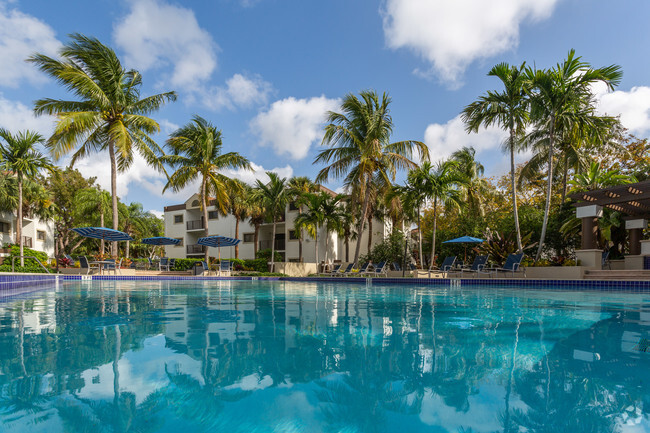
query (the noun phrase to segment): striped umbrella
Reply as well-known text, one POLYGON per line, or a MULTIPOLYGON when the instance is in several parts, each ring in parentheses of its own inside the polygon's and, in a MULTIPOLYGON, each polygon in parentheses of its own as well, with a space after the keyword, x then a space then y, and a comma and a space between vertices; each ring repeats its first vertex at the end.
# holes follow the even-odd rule
POLYGON ((167 237, 153 237, 149 238, 145 238, 140 241, 145 244, 160 246, 161 245, 176 245, 180 243, 180 239, 178 239, 167 237))
POLYGON ((222 236, 217 235, 215 236, 211 236, 200 238, 197 243, 203 245, 210 247, 217 247, 219 250, 219 261, 220 259, 220 248, 223 247, 234 246, 242 242, 238 239, 222 236))
POLYGON ((81 227, 71 229, 80 235, 85 237, 104 240, 109 241, 132 241, 133 238, 124 232, 112 229, 101 227, 81 227))

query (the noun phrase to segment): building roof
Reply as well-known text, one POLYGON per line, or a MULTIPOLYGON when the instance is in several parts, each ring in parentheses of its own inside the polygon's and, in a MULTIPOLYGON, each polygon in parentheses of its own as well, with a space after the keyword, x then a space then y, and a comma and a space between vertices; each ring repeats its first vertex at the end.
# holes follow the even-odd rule
POLYGON ((575 206, 580 207, 592 205, 597 205, 609 208, 626 214, 632 216, 650 216, 650 180, 636 183, 623 185, 619 185, 601 189, 570 194, 569 197, 576 201, 575 206))

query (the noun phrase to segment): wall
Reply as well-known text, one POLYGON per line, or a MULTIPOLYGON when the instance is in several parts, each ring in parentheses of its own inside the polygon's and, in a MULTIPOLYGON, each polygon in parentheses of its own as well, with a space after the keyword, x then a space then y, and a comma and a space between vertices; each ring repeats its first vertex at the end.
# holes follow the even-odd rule
MULTIPOLYGON (((23 236, 32 238, 32 249, 39 251, 45 252, 50 258, 54 257, 54 224, 50 221, 42 221, 37 218, 23 218, 23 236), (38 240, 38 231, 45 231, 45 240, 38 240)), ((14 214, 5 212, 0 212, 0 221, 10 223, 10 228, 9 233, 0 233, 0 240, 1 244, 15 243, 15 233, 17 226, 17 221, 14 214)))

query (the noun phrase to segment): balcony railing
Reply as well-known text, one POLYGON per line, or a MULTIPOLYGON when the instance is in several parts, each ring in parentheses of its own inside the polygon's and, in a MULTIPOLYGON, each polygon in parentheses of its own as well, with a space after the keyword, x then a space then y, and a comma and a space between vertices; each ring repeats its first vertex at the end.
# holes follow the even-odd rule
POLYGON ((32 239, 31 237, 23 236, 23 243, 24 247, 31 248, 32 248, 32 239))
POLYGON ((189 254, 196 254, 205 253, 205 246, 197 244, 189 244, 191 245, 186 245, 186 253, 189 254))
POLYGON ((205 227, 203 220, 196 220, 192 221, 188 221, 186 222, 187 230, 193 230, 204 229, 205 227))
MULTIPOLYGON (((275 250, 278 251, 284 251, 285 249, 285 240, 276 240, 275 243, 275 250)), ((272 241, 270 240, 266 240, 268 241, 260 241, 259 244, 259 249, 271 249, 272 245, 272 241)))

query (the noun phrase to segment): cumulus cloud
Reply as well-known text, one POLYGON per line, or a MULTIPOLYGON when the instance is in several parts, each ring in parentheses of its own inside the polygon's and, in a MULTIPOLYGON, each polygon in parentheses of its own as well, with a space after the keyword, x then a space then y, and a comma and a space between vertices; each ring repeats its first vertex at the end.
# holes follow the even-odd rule
POLYGON ((268 110, 260 113, 251 122, 251 128, 254 134, 259 135, 261 146, 271 146, 277 155, 286 155, 295 160, 299 160, 306 157, 313 143, 319 140, 322 136, 322 126, 325 120, 326 112, 336 110, 341 102, 336 99, 329 99, 323 96, 306 99, 298 99, 291 97, 274 102, 268 110))
POLYGON ((223 170, 222 173, 227 176, 240 180, 250 185, 254 185, 257 179, 265 183, 270 180, 266 172, 269 171, 276 173, 282 178, 291 178, 293 175, 293 169, 289 164, 284 167, 277 167, 270 169, 266 169, 262 166, 251 162, 252 171, 248 170, 240 169, 235 170, 231 169, 223 170))
POLYGON ((54 130, 55 118, 48 116, 42 116, 36 117, 33 113, 32 108, 27 106, 20 102, 7 99, 0 92, 0 127, 4 128, 14 133, 23 130, 30 130, 38 132, 46 138, 50 136, 54 130))
POLYGON ((488 58, 516 47, 519 41, 519 26, 526 21, 537 21, 549 18, 558 0, 466 0, 444 1, 418 0, 387 0, 383 12, 383 25, 387 46, 393 49, 405 48, 409 49, 431 64, 431 69, 424 71, 416 71, 427 75, 434 73, 443 81, 455 86, 459 85, 464 70, 475 60, 488 58))
POLYGON ((241 74, 236 74, 226 81, 225 87, 218 87, 206 93, 202 101, 206 107, 216 110, 223 108, 233 110, 237 108, 248 108, 252 106, 265 104, 272 89, 271 84, 265 81, 258 75, 247 77, 241 74))
POLYGON ((594 88, 599 103, 598 110, 601 114, 613 116, 620 116, 620 120, 624 127, 637 136, 647 136, 650 132, 650 87, 646 86, 633 87, 628 91, 623 91, 619 90, 612 92, 607 92, 605 85, 599 85, 594 88))
POLYGON ((200 87, 201 83, 208 79, 217 66, 217 55, 218 47, 208 32, 200 27, 193 11, 189 9, 155 0, 139 0, 132 3, 130 13, 114 26, 114 38, 118 46, 125 52, 127 65, 143 71, 164 66, 172 66, 172 72, 169 79, 172 86, 184 89, 195 90, 200 87))
POLYGON ((2 59, 2 67, 0 67, 0 85, 11 87, 18 87, 23 79, 32 82, 42 82, 46 80, 45 75, 41 74, 34 66, 25 62, 26 58, 36 52, 48 55, 55 56, 61 44, 56 38, 54 30, 48 25, 34 17, 14 9, 10 9, 0 2, 0 59, 2 59))

